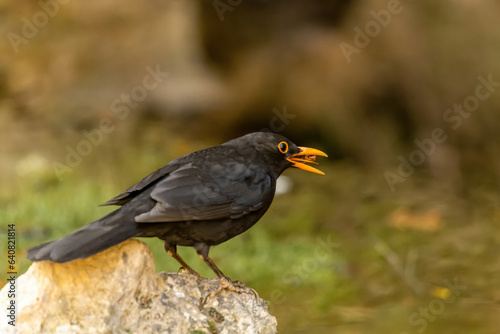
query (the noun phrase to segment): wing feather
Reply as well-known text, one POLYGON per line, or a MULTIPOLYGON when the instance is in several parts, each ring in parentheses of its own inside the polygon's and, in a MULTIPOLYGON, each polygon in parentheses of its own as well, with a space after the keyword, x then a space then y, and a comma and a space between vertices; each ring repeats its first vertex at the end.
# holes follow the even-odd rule
POLYGON ((266 191, 271 191, 271 176, 255 165, 245 166, 241 163, 237 168, 226 169, 226 173, 205 173, 201 168, 188 164, 172 172, 157 183, 150 196, 158 203, 150 211, 136 216, 135 220, 140 223, 208 220, 232 218, 239 218, 251 212, 258 210, 263 207, 262 198, 266 191))
POLYGON ((153 172, 129 188, 124 192, 117 196, 102 204, 100 206, 117 205, 123 205, 131 200, 149 186, 153 184, 157 181, 163 177, 167 175, 172 171, 178 168, 178 165, 171 162, 165 166, 153 172))

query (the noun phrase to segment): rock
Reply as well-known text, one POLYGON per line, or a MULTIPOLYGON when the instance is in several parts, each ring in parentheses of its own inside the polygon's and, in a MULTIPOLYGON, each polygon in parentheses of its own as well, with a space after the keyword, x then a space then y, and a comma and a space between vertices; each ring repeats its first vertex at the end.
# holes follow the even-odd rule
MULTIPOLYGON (((186 273, 156 273, 151 252, 145 244, 137 240, 129 240, 87 259, 76 260, 63 264, 59 264, 46 261, 33 264, 26 273, 20 276, 17 281, 17 312, 16 327, 9 326, 5 320, 0 323, 0 333, 201 333, 276 333, 277 320, 269 314, 266 302, 250 293, 236 293, 225 290, 214 297, 208 298, 205 304, 201 307, 201 299, 218 290, 220 284, 218 279, 200 279, 186 273)), ((7 286, 1 290, 0 305, 7 305, 7 286)))

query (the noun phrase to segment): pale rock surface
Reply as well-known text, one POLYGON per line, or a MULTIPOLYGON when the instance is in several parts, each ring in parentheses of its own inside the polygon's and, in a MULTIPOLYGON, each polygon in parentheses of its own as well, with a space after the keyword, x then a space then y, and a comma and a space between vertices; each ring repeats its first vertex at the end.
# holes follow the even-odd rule
MULTIPOLYGON (((151 252, 145 244, 136 240, 129 240, 87 259, 76 260, 63 264, 58 264, 46 261, 33 264, 26 273, 20 276, 17 281, 17 318, 15 327, 8 325, 6 321, 0 322, 0 333, 180 333, 232 333, 276 333, 277 320, 269 314, 265 301, 247 293, 234 293, 225 290, 215 297, 211 298, 201 307, 201 299, 219 288, 219 281, 215 279, 199 279, 189 274, 165 273, 156 273, 151 252)), ((8 303, 6 285, 0 295, 0 304, 3 308, 8 303)))

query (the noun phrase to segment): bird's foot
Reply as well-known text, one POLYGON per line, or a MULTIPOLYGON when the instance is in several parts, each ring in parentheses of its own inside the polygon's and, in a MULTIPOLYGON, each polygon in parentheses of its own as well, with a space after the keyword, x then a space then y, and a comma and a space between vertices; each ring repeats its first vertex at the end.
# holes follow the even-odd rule
POLYGON ((237 281, 233 281, 229 278, 228 277, 224 277, 220 279, 220 290, 226 290, 237 293, 252 293, 256 298, 258 297, 257 293, 254 289, 246 287, 243 282, 237 281))
POLYGON ((202 277, 199 273, 194 270, 190 268, 183 267, 181 266, 178 271, 178 273, 186 273, 186 272, 197 277, 197 278, 201 279, 202 277))
POLYGON ((247 287, 242 282, 238 281, 233 281, 227 277, 220 277, 220 286, 216 291, 212 292, 202 299, 200 307, 203 307, 208 300, 208 299, 213 298, 220 294, 221 292, 225 290, 236 293, 246 293, 253 294, 256 299, 259 297, 257 293, 254 289, 247 287))

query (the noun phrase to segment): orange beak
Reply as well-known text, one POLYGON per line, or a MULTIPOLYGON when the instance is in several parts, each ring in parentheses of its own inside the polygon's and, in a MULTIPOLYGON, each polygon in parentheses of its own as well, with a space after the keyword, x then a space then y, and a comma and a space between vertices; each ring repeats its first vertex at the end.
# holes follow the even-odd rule
POLYGON ((301 168, 299 169, 319 174, 326 175, 321 171, 305 163, 311 163, 318 164, 314 161, 316 160, 316 156, 320 156, 327 157, 327 154, 319 150, 313 148, 303 147, 299 147, 300 152, 295 154, 291 157, 287 158, 287 160, 293 163, 292 167, 301 168))

